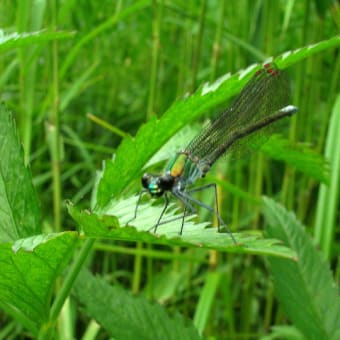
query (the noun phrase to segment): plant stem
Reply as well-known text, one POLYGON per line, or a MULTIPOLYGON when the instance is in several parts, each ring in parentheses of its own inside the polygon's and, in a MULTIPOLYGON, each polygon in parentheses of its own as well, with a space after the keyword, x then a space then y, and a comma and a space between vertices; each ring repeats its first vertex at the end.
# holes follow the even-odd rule
POLYGON ((86 239, 83 245, 71 266, 60 290, 59 290, 55 300, 51 308, 50 313, 49 321, 47 325, 43 325, 40 332, 39 336, 39 340, 51 339, 51 333, 54 328, 54 326, 61 310, 66 300, 69 296, 75 280, 83 265, 89 253, 93 246, 95 239, 86 239))
POLYGON ((207 1, 203 0, 201 4, 200 14, 199 19, 199 30, 197 36, 196 44, 195 48, 193 52, 192 73, 192 91, 196 90, 196 86, 198 67, 201 55, 201 50, 202 40, 204 29, 206 10, 207 5, 207 1))
POLYGON ((161 18, 162 0, 160 4, 158 4, 158 0, 153 0, 152 6, 154 15, 153 14, 152 29, 152 42, 151 65, 150 77, 149 90, 149 94, 147 108, 147 120, 149 120, 154 113, 155 115, 156 89, 158 70, 158 64, 160 48, 160 28, 161 18))
MULTIPOLYGON (((50 136, 50 148, 52 164, 53 201, 54 217, 54 228, 57 232, 61 230, 61 164, 61 148, 60 127, 59 104, 59 85, 58 78, 59 80, 58 67, 58 43, 55 39, 52 44, 52 106, 49 118, 50 128, 48 131, 52 132, 50 136)), ((52 18, 53 22, 52 25, 54 30, 57 30, 57 4, 55 0, 52 6, 52 18)))

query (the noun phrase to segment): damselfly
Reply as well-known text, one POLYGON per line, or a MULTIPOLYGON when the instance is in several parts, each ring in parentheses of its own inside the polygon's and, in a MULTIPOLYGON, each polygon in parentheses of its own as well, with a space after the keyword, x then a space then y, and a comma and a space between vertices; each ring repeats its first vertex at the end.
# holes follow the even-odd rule
POLYGON ((263 143, 270 132, 268 128, 281 119, 294 114, 297 110, 296 106, 289 105, 289 84, 287 76, 273 63, 269 63, 256 72, 227 110, 222 113, 209 125, 190 142, 184 150, 178 152, 168 164, 163 174, 159 175, 144 174, 141 179, 143 187, 140 193, 135 209, 134 216, 129 222, 135 219, 142 195, 147 192, 153 197, 164 196, 165 202, 164 207, 155 225, 149 230, 156 232, 159 225, 181 218, 182 222, 180 231, 182 235, 185 217, 195 213, 195 205, 205 208, 216 216, 218 223, 218 231, 222 230, 221 225, 225 227, 235 243, 236 241, 219 214, 217 206, 217 192, 215 183, 209 184, 189 190, 186 189, 199 178, 203 178, 218 158, 225 154, 237 153, 245 148, 249 147, 249 143, 255 142, 256 147, 263 143), (169 195, 173 196, 183 203, 184 207, 183 215, 167 221, 161 220, 169 204, 169 195), (193 197, 192 193, 204 190, 210 188, 214 188, 216 209, 215 209, 193 197))

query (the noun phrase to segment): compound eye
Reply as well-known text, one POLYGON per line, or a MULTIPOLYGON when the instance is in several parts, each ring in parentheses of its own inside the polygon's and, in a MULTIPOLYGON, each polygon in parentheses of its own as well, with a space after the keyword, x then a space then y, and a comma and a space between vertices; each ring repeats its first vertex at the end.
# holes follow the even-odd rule
POLYGON ((150 174, 146 173, 142 176, 141 181, 142 185, 144 188, 148 188, 149 185, 152 177, 150 174))
POLYGON ((173 187, 174 181, 174 177, 170 175, 163 175, 163 176, 159 178, 158 183, 159 187, 163 189, 164 190, 169 190, 173 187))

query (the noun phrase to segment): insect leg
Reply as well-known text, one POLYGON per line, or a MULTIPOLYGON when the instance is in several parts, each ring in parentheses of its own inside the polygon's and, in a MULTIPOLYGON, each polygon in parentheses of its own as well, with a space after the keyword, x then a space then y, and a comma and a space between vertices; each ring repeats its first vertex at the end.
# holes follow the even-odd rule
POLYGON ((134 212, 134 216, 129 220, 126 223, 126 225, 130 225, 128 224, 135 219, 136 219, 137 215, 137 211, 140 204, 141 198, 143 194, 144 193, 148 191, 146 189, 142 189, 139 194, 137 202, 135 208, 134 212))
POLYGON ((220 224, 224 225, 226 227, 227 231, 235 244, 237 243, 233 235, 218 213, 211 207, 204 203, 198 200, 191 196, 187 193, 183 191, 179 191, 178 193, 178 197, 180 200, 180 196, 182 198, 181 200, 182 202, 186 202, 189 207, 191 205, 188 201, 192 202, 206 209, 214 214, 218 220, 220 224))

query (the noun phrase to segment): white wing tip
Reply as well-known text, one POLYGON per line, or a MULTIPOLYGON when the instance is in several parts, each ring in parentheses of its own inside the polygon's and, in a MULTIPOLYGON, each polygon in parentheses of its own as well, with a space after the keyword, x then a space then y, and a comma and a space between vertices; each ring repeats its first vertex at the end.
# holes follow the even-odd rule
POLYGON ((297 110, 298 112, 298 108, 292 105, 287 105, 289 106, 286 106, 279 110, 281 112, 289 114, 294 114, 297 110))

